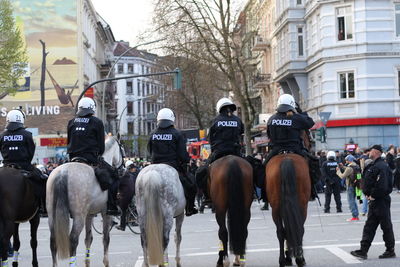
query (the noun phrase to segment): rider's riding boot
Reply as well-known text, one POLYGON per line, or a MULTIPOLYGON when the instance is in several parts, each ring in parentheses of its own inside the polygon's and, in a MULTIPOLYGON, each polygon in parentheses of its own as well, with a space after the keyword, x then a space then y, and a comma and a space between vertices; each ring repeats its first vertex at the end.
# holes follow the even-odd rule
POLYGON ((319 162, 318 158, 307 152, 306 153, 308 159, 309 169, 309 174, 311 182, 311 193, 310 200, 314 200, 319 197, 318 196, 315 186, 318 182, 320 178, 321 175, 319 166, 319 162))
POLYGON ((116 193, 113 191, 115 191, 114 186, 111 186, 109 190, 108 191, 107 211, 106 213, 107 215, 116 216, 120 215, 120 213, 116 204, 116 193))
POLYGON ((116 227, 118 230, 125 231, 126 227, 126 211, 125 213, 123 212, 121 216, 121 220, 120 225, 116 226, 116 227))

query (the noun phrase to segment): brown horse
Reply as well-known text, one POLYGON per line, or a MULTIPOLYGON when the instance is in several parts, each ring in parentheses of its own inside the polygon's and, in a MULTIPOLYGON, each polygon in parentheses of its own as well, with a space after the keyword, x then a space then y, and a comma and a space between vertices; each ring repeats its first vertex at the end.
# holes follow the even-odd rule
POLYGON ((227 246, 229 237, 229 246, 235 257, 234 266, 245 266, 245 257, 246 241, 248 234, 247 228, 250 218, 250 209, 252 201, 253 185, 253 171, 251 166, 246 160, 236 156, 228 155, 217 160, 210 165, 210 174, 208 183, 211 199, 215 208, 216 219, 219 226, 219 231, 218 233, 220 241, 219 258, 217 262, 217 267, 224 266, 228 266, 229 262, 227 246), (226 225, 226 216, 228 213, 228 222, 229 236, 226 225))
POLYGON ((266 190, 269 202, 272 208, 272 214, 274 222, 277 228, 277 235, 280 245, 280 253, 279 262, 280 266, 291 265, 292 261, 291 256, 295 257, 297 266, 302 266, 306 265, 303 254, 302 243, 304 232, 304 225, 307 215, 307 207, 311 189, 311 185, 308 165, 306 159, 299 155, 291 153, 284 153, 273 157, 268 163, 266 167, 266 190), (284 251, 284 241, 286 241, 287 252, 284 251))
POLYGON ((18 260, 20 244, 19 235, 18 231, 20 222, 29 221, 31 226, 31 240, 30 242, 32 250, 32 266, 38 266, 37 255, 37 230, 39 225, 40 219, 38 212, 39 207, 39 203, 34 194, 34 186, 28 178, 23 177, 20 170, 8 167, 0 168, 0 242, 2 266, 8 266, 8 247, 11 236, 13 236, 13 246, 14 252, 13 267, 18 266, 18 260))

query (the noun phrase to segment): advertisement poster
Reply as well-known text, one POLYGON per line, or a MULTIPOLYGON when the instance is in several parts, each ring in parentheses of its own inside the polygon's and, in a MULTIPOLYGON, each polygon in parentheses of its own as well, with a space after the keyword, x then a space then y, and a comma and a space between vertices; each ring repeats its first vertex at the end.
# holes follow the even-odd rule
POLYGON ((78 64, 77 31, 77 0, 20 0, 13 1, 14 13, 17 26, 20 30, 22 38, 26 44, 28 60, 25 77, 21 77, 16 94, 3 96, 0 100, 0 112, 1 124, 4 125, 7 112, 11 109, 21 107, 26 114, 25 127, 39 128, 39 134, 61 134, 66 132, 67 122, 73 117, 75 104, 80 92, 78 88, 78 64))

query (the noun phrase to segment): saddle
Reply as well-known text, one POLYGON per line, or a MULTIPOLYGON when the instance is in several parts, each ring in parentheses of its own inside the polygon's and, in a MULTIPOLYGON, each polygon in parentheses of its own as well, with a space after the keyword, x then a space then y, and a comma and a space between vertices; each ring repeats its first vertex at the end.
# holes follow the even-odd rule
POLYGON ((71 159, 70 162, 74 162, 88 164, 86 165, 94 166, 88 162, 88 160, 82 157, 75 157, 71 159))

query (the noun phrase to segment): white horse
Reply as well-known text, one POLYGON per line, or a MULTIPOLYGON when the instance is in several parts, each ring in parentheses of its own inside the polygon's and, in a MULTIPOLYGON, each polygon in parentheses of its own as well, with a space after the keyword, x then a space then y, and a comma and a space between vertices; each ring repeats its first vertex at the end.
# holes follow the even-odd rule
MULTIPOLYGON (((87 249, 85 262, 86 266, 90 266, 90 248, 93 238, 91 227, 92 225, 93 215, 101 213, 103 220, 103 235, 104 255, 103 262, 105 266, 109 266, 108 253, 108 249, 110 238, 109 234, 111 223, 111 217, 106 215, 106 205, 108 197, 107 191, 102 191, 95 175, 93 168, 87 164, 75 162, 70 162, 57 167, 50 175, 47 182, 47 196, 46 203, 48 214, 48 221, 51 234, 50 239, 50 245, 53 262, 53 266, 57 266, 57 251, 60 258, 63 259, 70 257, 70 267, 76 266, 76 250, 79 240, 79 236, 85 225, 86 231, 85 244, 87 249), (73 222, 71 232, 69 232, 70 215, 73 222)), ((105 144, 105 150, 103 157, 105 161, 115 167, 119 167, 123 166, 123 153, 118 140, 114 137, 107 137, 105 144)))
POLYGON ((153 164, 145 168, 139 173, 136 183, 136 201, 139 223, 141 231, 141 241, 144 257, 143 267, 148 267, 150 262, 151 265, 168 266, 168 251, 169 235, 173 225, 173 219, 176 218, 176 230, 175 234, 176 252, 176 261, 177 267, 181 267, 180 260, 181 229, 184 218, 184 211, 186 203, 183 188, 179 179, 178 172, 171 166, 164 164, 153 164))

